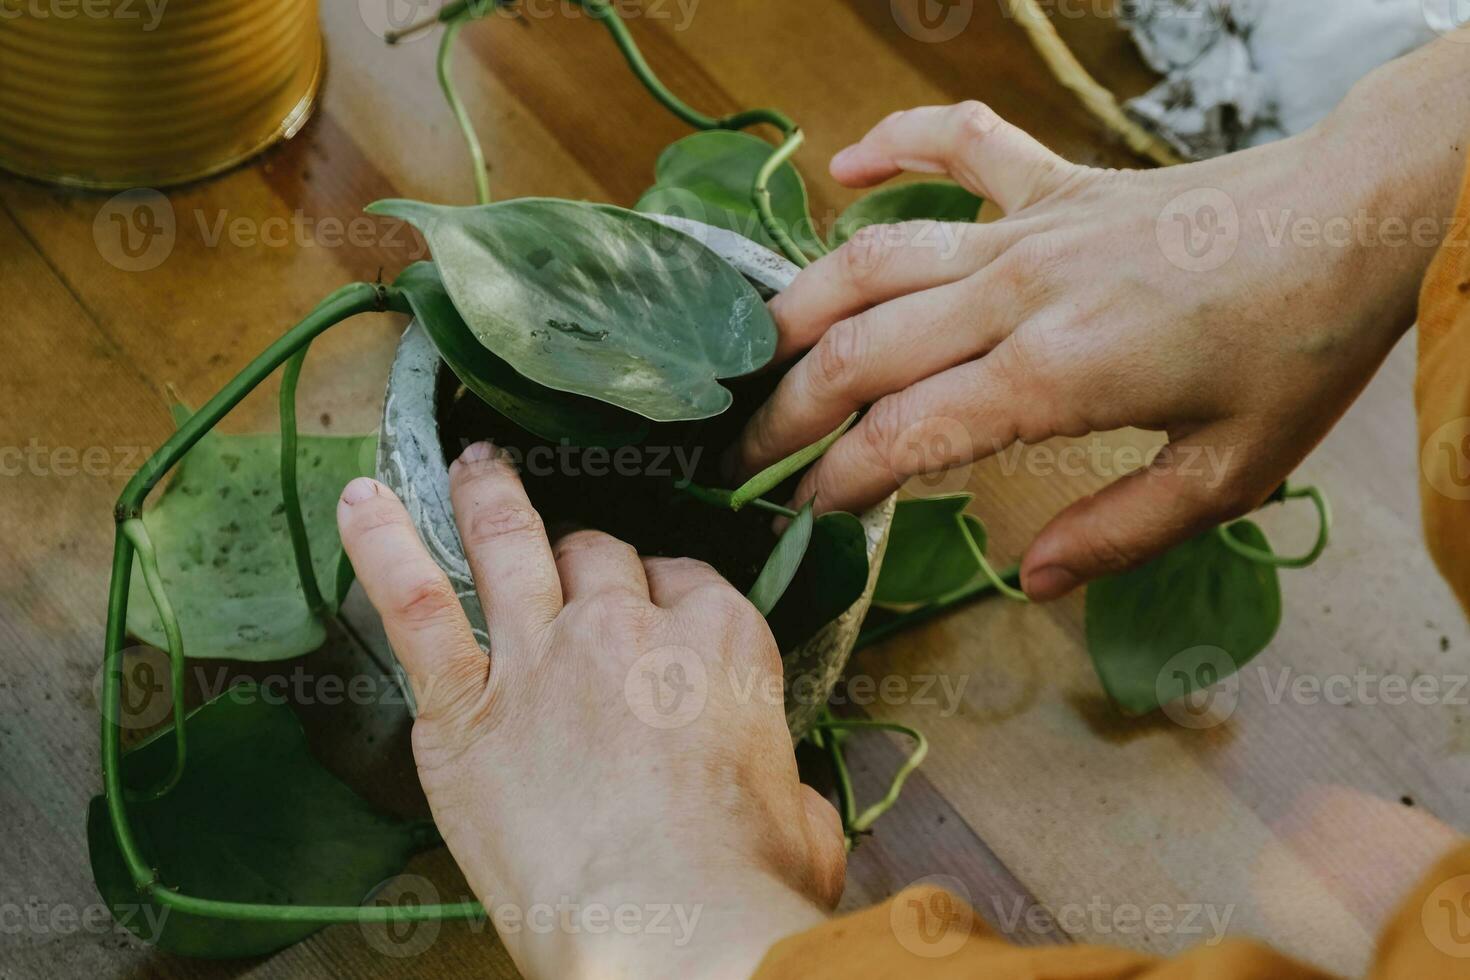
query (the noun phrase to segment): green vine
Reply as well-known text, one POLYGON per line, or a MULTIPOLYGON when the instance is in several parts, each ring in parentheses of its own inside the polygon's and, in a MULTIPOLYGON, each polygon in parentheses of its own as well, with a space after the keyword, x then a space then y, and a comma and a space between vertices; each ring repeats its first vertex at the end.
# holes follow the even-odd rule
POLYGON ((309 347, 309 342, 288 360, 283 371, 278 410, 281 437, 280 470, 282 497, 298 575, 307 606, 313 615, 321 616, 327 607, 317 581, 305 519, 301 507, 297 477, 298 445, 295 398, 299 378, 309 347))
POLYGON ((1301 556, 1282 556, 1256 548, 1237 539, 1228 525, 1218 525, 1216 531, 1223 543, 1239 555, 1255 563, 1276 567, 1297 569, 1310 566, 1318 560, 1329 544, 1332 521, 1331 507, 1322 491, 1315 486, 1295 487, 1284 484, 1278 495, 1273 495, 1273 500, 1285 500, 1305 497, 1311 499, 1317 511, 1319 522, 1317 537, 1311 549, 1301 556))
MULTIPOLYGON (((178 620, 164 587, 155 549, 141 518, 134 517, 121 522, 120 532, 136 551, 146 588, 159 614, 165 634, 170 663, 171 696, 175 731, 175 750, 173 766, 168 777, 151 791, 129 797, 141 801, 155 800, 165 795, 179 783, 185 768, 187 745, 183 722, 185 711, 185 666, 182 633, 178 620)), ((115 703, 103 701, 119 713, 122 709, 120 700, 115 703)), ((119 725, 122 720, 120 714, 113 718, 119 725)))
POLYGON ((331 327, 359 313, 389 310, 408 312, 407 300, 391 286, 358 282, 335 291, 244 368, 198 411, 190 415, 128 482, 115 507, 116 532, 107 607, 107 629, 102 676, 102 767, 107 813, 128 872, 142 897, 185 914, 250 921, 331 923, 342 922, 401 922, 484 917, 484 908, 477 902, 438 905, 334 906, 286 905, 221 901, 188 895, 166 886, 144 856, 133 831, 126 803, 139 798, 125 791, 122 780, 120 725, 123 650, 126 644, 127 606, 133 562, 136 557, 167 637, 170 657, 175 737, 175 759, 170 778, 142 798, 157 799, 176 785, 183 769, 187 746, 184 718, 184 647, 178 620, 163 588, 156 555, 141 518, 142 504, 161 479, 240 402, 277 368, 304 353, 311 341, 331 327))
POLYGON ((464 139, 471 158, 477 204, 484 205, 492 202, 486 164, 481 143, 454 84, 452 76, 452 50, 454 42, 465 23, 480 15, 468 10, 446 22, 446 29, 441 41, 436 60, 436 71, 439 84, 464 139))
POLYGON ((813 727, 811 737, 815 745, 826 750, 832 763, 840 803, 839 807, 848 851, 852 850, 861 836, 870 832, 873 826, 897 801, 907 779, 922 763, 928 753, 928 741, 921 732, 902 724, 866 719, 840 719, 826 709, 813 727), (915 742, 915 747, 895 774, 884 797, 860 812, 856 812, 856 802, 842 744, 849 733, 859 730, 890 731, 905 735, 915 742))
MULTIPOLYGON (((604 0, 574 0, 588 15, 604 24, 634 75, 655 100, 688 125, 699 130, 740 130, 762 124, 774 126, 784 138, 759 170, 750 192, 763 227, 790 261, 802 268, 810 264, 811 259, 774 215, 768 183, 778 168, 790 159, 803 142, 802 131, 789 117, 775 109, 757 108, 716 117, 698 111, 681 100, 654 73, 616 10, 604 0)), ((439 83, 470 152, 479 204, 489 204, 491 197, 482 146, 455 87, 450 70, 452 46, 462 25, 485 16, 504 5, 496 0, 458 0, 441 8, 437 13, 404 28, 384 35, 389 45, 441 22, 446 25, 437 60, 439 83)), ((816 240, 815 247, 824 252, 826 247, 816 240)))

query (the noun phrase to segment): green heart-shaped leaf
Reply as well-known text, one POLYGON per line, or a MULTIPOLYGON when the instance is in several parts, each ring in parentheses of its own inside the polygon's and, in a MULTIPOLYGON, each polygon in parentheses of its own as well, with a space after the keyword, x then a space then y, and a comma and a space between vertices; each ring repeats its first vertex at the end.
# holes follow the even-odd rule
POLYGON ((453 305, 435 264, 421 261, 406 268, 393 283, 405 293, 417 319, 444 360, 466 388, 517 425, 546 440, 581 446, 618 446, 638 443, 647 434, 648 424, 643 418, 596 400, 553 390, 528 380, 487 349, 473 335, 453 305))
MULTIPOLYGON (((224 435, 209 433, 188 452, 154 506, 142 518, 156 548, 162 580, 180 623, 185 652, 191 656, 268 661, 300 656, 321 646, 326 636, 324 623, 309 610, 302 592, 280 491, 280 435, 224 435)), ((336 527, 336 500, 347 481, 373 472, 376 435, 344 437, 304 436, 298 440, 298 488, 317 578, 331 611, 336 610, 352 581, 336 527)), ((128 629, 142 641, 161 647, 167 646, 163 629, 135 559, 128 604, 128 629)))
MULTIPOLYGON (((410 856, 435 840, 431 828, 378 813, 310 757, 302 729, 292 712, 253 684, 241 684, 202 706, 187 716, 188 762, 181 781, 162 799, 127 804, 134 840, 165 886, 190 896, 225 901, 289 905, 358 905, 383 881, 402 871, 410 856)), ((92 869, 99 892, 116 919, 148 942, 180 955, 217 958, 261 955, 297 942, 322 927, 317 923, 204 918, 161 906, 140 896, 119 849, 103 796, 91 799, 87 830, 92 869)), ((173 730, 169 727, 124 754, 122 759, 124 784, 135 789, 157 785, 171 771, 174 755, 173 730)))
POLYGON ((889 604, 910 604, 937 600, 969 584, 981 571, 960 527, 962 520, 982 553, 987 545, 987 532, 980 519, 964 511, 974 497, 968 493, 935 497, 906 499, 898 501, 874 595, 874 601, 889 604))
MULTIPOLYGON (((1087 589, 1085 629, 1090 655, 1107 694, 1128 713, 1143 714, 1195 689, 1195 683, 1209 685, 1243 667, 1269 643, 1281 621, 1281 598, 1277 569, 1243 558, 1223 543, 1213 528, 1135 570, 1093 582, 1087 589), (1181 657, 1197 666, 1202 647, 1219 652, 1205 658, 1211 668, 1196 681, 1168 668, 1181 657)), ((1269 552, 1269 544, 1260 528, 1248 520, 1232 523, 1229 531, 1244 543, 1269 552)))
POLYGON ((478 341, 522 375, 540 385, 606 402, 660 422, 713 417, 730 406, 732 395, 717 380, 747 374, 768 363, 775 350, 777 330, 757 290, 729 264, 694 239, 635 212, 609 206, 549 199, 519 199, 491 205, 454 208, 401 200, 378 201, 367 210, 404 219, 423 231, 451 300, 478 341))
MULTIPOLYGON (((712 130, 686 136, 667 147, 656 162, 654 186, 644 193, 634 208, 639 212, 675 215, 733 231, 779 253, 779 247, 763 226, 750 193, 757 174, 775 149, 770 143, 743 132, 712 130)), ((773 217, 808 255, 820 255, 823 250, 813 231, 806 189, 798 172, 788 161, 776 169, 768 184, 773 217)))
POLYGON ((831 244, 834 248, 845 242, 862 227, 877 224, 890 224, 917 219, 930 219, 947 222, 969 223, 975 221, 984 200, 955 183, 940 181, 923 181, 882 188, 867 194, 844 211, 834 224, 830 236, 831 244))
POLYGON ((810 541, 814 522, 812 505, 809 501, 791 521, 777 542, 747 596, 763 616, 768 615, 780 599, 797 573, 810 541))
POLYGON ((834 510, 815 519, 809 544, 795 575, 768 617, 768 622, 781 650, 790 651, 844 612, 861 597, 867 583, 869 568, 866 545, 866 535, 858 518, 848 513, 834 510))

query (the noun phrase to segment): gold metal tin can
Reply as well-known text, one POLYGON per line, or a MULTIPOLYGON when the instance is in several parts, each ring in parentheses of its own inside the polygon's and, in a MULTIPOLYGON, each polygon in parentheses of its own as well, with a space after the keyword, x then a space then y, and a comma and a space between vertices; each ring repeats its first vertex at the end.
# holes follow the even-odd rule
POLYGON ((0 0, 0 167, 38 179, 91 188, 160 187, 212 175, 299 131, 312 110, 321 73, 322 48, 316 0, 0 0))

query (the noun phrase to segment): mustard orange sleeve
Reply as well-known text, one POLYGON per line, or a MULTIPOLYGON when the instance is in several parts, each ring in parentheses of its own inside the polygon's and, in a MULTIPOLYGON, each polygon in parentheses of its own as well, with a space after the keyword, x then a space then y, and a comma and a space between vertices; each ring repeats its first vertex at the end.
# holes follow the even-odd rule
MULTIPOLYGON (((885 903, 834 920, 780 942, 768 952, 753 980, 1035 980, 1331 980, 1331 975, 1248 940, 1234 939, 1199 947, 1169 959, 1116 948, 1084 945, 1018 948, 993 933, 964 901, 936 887, 910 887, 885 903)), ((1470 980, 1470 844, 1462 845, 1441 860, 1404 902, 1381 937, 1368 980, 1470 980)))
POLYGON ((1080 945, 1019 948, 991 932, 965 902, 941 889, 925 886, 907 889, 885 903, 838 919, 783 941, 772 948, 755 974, 755 980, 848 980, 858 977, 900 980, 1202 980, 1331 980, 1328 976, 1249 941, 1229 940, 1168 959, 1113 947, 1080 945))
POLYGON ((1420 297, 1418 327, 1418 365, 1415 393, 1419 427, 1421 508, 1427 546, 1440 571, 1470 615, 1470 170, 1449 232, 1426 277, 1420 297))

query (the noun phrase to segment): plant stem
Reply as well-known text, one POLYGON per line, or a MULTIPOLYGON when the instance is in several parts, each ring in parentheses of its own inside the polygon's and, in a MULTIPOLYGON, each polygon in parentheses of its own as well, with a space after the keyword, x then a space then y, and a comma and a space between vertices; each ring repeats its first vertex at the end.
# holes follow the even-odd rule
MULTIPOLYGON (((914 750, 895 774, 884 797, 855 816, 851 816, 853 805, 845 801, 842 813, 848 849, 852 849, 857 838, 870 831, 875 822, 895 804, 907 779, 922 763, 928 752, 928 742, 923 734, 909 727, 894 723, 865 719, 839 719, 825 712, 812 731, 822 733, 829 738, 833 751, 834 768, 840 770, 839 794, 847 777, 847 771, 839 740, 842 734, 857 729, 899 732, 913 739, 916 744, 914 750)), ((847 783, 847 792, 851 798, 851 786, 847 783)))
MULTIPOLYGON (((211 917, 279 921, 395 921, 443 917, 464 912, 469 906, 428 906, 415 909, 287 906, 212 901, 180 894, 162 886, 133 833, 127 812, 127 794, 123 785, 119 720, 122 679, 122 654, 127 638, 127 609, 133 562, 136 555, 161 616, 177 625, 159 577, 150 585, 148 567, 157 575, 156 557, 141 520, 142 505, 153 488, 218 422, 270 374, 330 327, 357 313, 400 307, 405 303, 396 288, 379 284, 357 283, 339 289, 326 298, 308 316, 265 349, 199 410, 188 417, 127 483, 113 511, 117 527, 108 596, 103 673, 101 740, 103 778, 108 815, 125 865, 143 897, 170 907, 211 917)), ((181 634, 169 638, 179 760, 185 749, 185 725, 181 708, 184 666, 181 634)))
POLYGON ((298 575, 306 603, 313 616, 320 617, 326 608, 317 580, 305 521, 301 506, 297 479, 298 437, 296 418, 296 388, 309 348, 307 343, 285 364, 279 396, 279 415, 281 442, 280 457, 280 477, 282 494, 298 575))
POLYGON ((439 84, 454 116, 470 154, 478 204, 485 205, 491 202, 488 174, 482 147, 474 127, 453 83, 452 72, 452 48, 460 30, 466 22, 478 15, 471 10, 466 10, 446 22, 446 30, 441 40, 436 63, 439 84))
POLYGON ((756 206, 763 228, 778 245, 788 258, 799 267, 805 268, 811 261, 786 230, 775 217, 772 207, 769 181, 778 168, 790 158, 803 142, 803 132, 798 128, 787 133, 783 142, 770 155, 758 171, 752 187, 752 198, 756 206))
POLYGON ((498 6, 498 0, 455 0, 442 7, 433 14, 411 23, 403 28, 385 32, 384 39, 388 45, 394 45, 403 39, 428 29, 440 22, 447 22, 467 13, 471 20, 485 15, 498 6))
POLYGON ((823 709, 816 725, 811 729, 809 736, 817 748, 826 752, 833 772, 835 786, 838 796, 838 811, 844 831, 845 845, 849 852, 853 846, 853 839, 849 834, 849 829, 856 819, 855 797, 842 744, 843 734, 828 727, 837 720, 828 707, 823 709))
MULTIPOLYGON (((764 229, 792 262, 803 268, 812 261, 774 216, 768 183, 781 164, 786 162, 802 143, 802 132, 789 117, 775 109, 758 108, 716 117, 698 111, 677 97, 653 72, 617 11, 605 0, 573 0, 594 19, 603 22, 633 74, 658 102, 689 126, 699 130, 740 129, 766 123, 780 130, 784 138, 758 172, 751 187, 751 195, 764 229)), ((442 21, 447 27, 438 52, 438 80, 472 156, 478 204, 487 204, 491 199, 483 152, 474 128, 452 82, 450 49, 462 25, 496 8, 496 0, 459 0, 444 7, 434 15, 384 37, 390 43, 442 21)), ((827 251, 818 238, 811 236, 820 252, 827 251)))
MULTIPOLYGON (((983 578, 926 605, 903 613, 882 624, 862 630, 855 644, 854 651, 861 650, 883 641, 897 633, 921 624, 952 610, 998 591, 996 584, 993 580, 983 578)), ((1019 583, 1020 568, 1018 564, 996 574, 997 578, 1008 584, 1019 583)))
POLYGON ((799 512, 786 507, 758 497, 748 501, 748 505, 793 520, 799 512))
POLYGON ((1314 504, 1319 518, 1318 534, 1313 546, 1306 554, 1295 557, 1277 555, 1242 542, 1232 534, 1228 525, 1216 526, 1216 532, 1224 544, 1242 557, 1259 564, 1283 568, 1304 568, 1316 562, 1329 544, 1332 521, 1330 504, 1321 490, 1317 486, 1295 487, 1285 484, 1279 494, 1280 501, 1308 496, 1314 504))
MULTIPOLYGON (((177 617, 164 588, 155 549, 141 518, 131 518, 122 523, 120 530, 136 551, 145 584, 159 616, 165 635, 170 661, 171 691, 175 732, 175 755, 171 773, 162 784, 133 798, 147 801, 161 798, 175 787, 183 776, 187 748, 183 722, 185 715, 184 653, 181 629, 177 617)), ((113 720, 121 725, 120 715, 113 720)), ((115 708, 121 712, 120 700, 115 708)))
MULTIPOLYGON (((691 482, 676 484, 676 489, 681 490, 700 502, 726 510, 740 510, 735 504, 736 491, 707 487, 691 482)), ((797 511, 759 497, 745 499, 743 504, 774 513, 789 519, 797 517, 797 511)))
POLYGON ((731 503, 732 491, 716 488, 712 488, 691 482, 675 483, 675 488, 687 494, 702 503, 721 509, 727 510, 732 509, 731 503))
POLYGON ((976 541, 963 517, 956 515, 956 523, 961 534, 986 580, 997 590, 1007 597, 1017 601, 1030 602, 1030 598, 1017 588, 1012 586, 996 573, 976 541))

